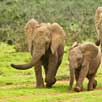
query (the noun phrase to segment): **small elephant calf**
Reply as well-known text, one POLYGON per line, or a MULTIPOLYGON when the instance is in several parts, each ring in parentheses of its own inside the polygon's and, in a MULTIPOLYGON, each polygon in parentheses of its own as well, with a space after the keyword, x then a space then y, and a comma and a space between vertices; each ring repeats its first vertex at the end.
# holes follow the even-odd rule
POLYGON ((101 62, 101 52, 96 45, 90 43, 86 44, 76 44, 78 43, 74 44, 70 50, 69 51, 69 59, 70 75, 70 87, 71 89, 73 84, 74 78, 74 74, 75 76, 76 82, 75 91, 79 92, 82 91, 82 84, 85 78, 88 78, 89 81, 88 86, 88 90, 94 90, 92 89, 96 88, 97 84, 97 80, 96 82, 95 77, 97 70, 98 69, 101 62))

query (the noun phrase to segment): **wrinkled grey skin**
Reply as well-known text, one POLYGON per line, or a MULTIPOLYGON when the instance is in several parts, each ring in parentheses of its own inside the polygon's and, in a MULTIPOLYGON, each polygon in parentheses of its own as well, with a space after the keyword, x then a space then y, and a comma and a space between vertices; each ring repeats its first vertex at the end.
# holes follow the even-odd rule
POLYGON ((88 90, 92 90, 96 87, 97 83, 96 79, 95 81, 95 76, 98 68, 101 62, 101 51, 93 44, 89 44, 90 43, 86 44, 79 44, 78 46, 78 44, 72 47, 69 52, 69 59, 70 75, 70 82, 69 86, 71 89, 73 84, 74 78, 75 77, 76 82, 75 91, 79 92, 82 91, 83 86, 82 85, 85 78, 88 78, 89 81, 88 86, 88 90))
POLYGON ((44 87, 44 83, 42 75, 42 71, 41 66, 43 65, 45 72, 45 77, 46 87, 52 87, 52 85, 56 82, 56 78, 55 77, 60 64, 61 64, 62 59, 64 51, 64 42, 65 34, 62 28, 59 24, 55 23, 51 24, 42 24, 38 27, 35 30, 33 36, 31 51, 32 57, 31 61, 29 63, 20 65, 11 64, 12 67, 16 69, 23 70, 25 70, 33 67, 34 65, 35 69, 36 83, 36 87, 41 88, 39 87, 44 87))

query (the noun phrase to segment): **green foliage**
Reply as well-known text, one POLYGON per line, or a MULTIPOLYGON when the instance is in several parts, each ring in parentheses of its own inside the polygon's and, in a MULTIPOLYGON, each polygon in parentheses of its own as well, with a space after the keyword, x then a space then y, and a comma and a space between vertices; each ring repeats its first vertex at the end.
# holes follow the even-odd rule
POLYGON ((93 42, 96 38, 96 33, 94 23, 94 19, 95 11, 98 6, 101 6, 102 2, 101 0, 90 0, 92 1, 86 0, 46 0, 6 0, 1 0, 0 3, 0 40, 2 41, 6 41, 9 39, 13 39, 16 41, 23 38, 21 37, 24 37, 25 39, 23 29, 25 24, 29 19, 34 18, 41 22, 57 22, 63 26, 67 34, 68 41, 67 42, 69 45, 73 40, 77 40, 80 42, 87 39, 93 39, 93 42))

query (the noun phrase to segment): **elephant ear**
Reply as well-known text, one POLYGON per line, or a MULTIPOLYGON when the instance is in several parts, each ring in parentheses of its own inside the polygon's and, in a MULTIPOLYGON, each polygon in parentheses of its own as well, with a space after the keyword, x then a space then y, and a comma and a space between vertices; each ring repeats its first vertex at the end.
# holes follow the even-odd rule
POLYGON ((34 19, 30 19, 26 24, 24 28, 24 31, 27 33, 32 33, 33 32, 33 28, 34 30, 39 24, 39 22, 38 21, 34 19))
POLYGON ((76 47, 79 46, 78 42, 74 42, 69 50, 71 50, 76 47))
POLYGON ((65 33, 63 29, 59 24, 55 23, 54 23, 50 25, 51 35, 51 50, 52 54, 56 53, 57 50, 60 45, 63 45, 64 47, 65 39, 65 33))
POLYGON ((29 51, 31 50, 31 46, 33 45, 31 45, 34 32, 35 29, 39 26, 39 22, 34 19, 30 19, 26 24, 24 28, 25 33, 27 41, 29 51))
POLYGON ((98 52, 98 47, 96 45, 92 44, 83 44, 81 45, 80 46, 80 47, 84 57, 84 61, 86 62, 90 62, 92 60, 97 56, 98 52))

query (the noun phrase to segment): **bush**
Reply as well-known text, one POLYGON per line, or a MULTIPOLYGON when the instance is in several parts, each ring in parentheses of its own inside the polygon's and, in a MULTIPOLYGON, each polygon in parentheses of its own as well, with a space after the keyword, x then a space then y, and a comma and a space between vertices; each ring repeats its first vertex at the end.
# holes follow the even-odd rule
MULTIPOLYGON (((0 0, 0 14, 1 12, 0 19, 0 40, 7 43, 8 39, 15 39, 15 41, 16 41, 23 38, 25 39, 24 33, 23 29, 25 24, 29 19, 34 18, 41 22, 57 22, 63 26, 67 34, 67 39, 68 39, 67 43, 70 44, 74 41, 76 40, 80 42, 87 39, 91 39, 94 41, 96 38, 96 33, 94 23, 94 17, 96 8, 102 4, 102 1, 100 0, 60 0, 20 0, 0 0)), ((22 39, 21 42, 22 44, 22 39)))

